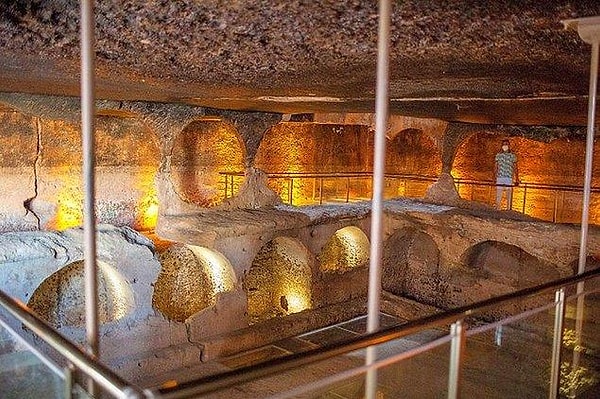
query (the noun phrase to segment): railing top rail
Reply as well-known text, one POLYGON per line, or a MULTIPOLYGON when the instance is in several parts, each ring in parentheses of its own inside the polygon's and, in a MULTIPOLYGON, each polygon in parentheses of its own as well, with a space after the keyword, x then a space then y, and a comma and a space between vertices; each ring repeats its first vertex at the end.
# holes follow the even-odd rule
POLYGON ((63 356, 79 370, 91 378, 103 388, 118 398, 140 398, 144 397, 143 391, 123 379, 59 333, 33 313, 24 305, 0 290, 0 306, 4 309, 30 330, 63 356))
MULTIPOLYGON (((372 172, 355 171, 349 172, 273 172, 267 173, 269 177, 274 178, 334 178, 363 177, 368 178, 372 177, 372 172)), ((582 186, 558 184, 549 184, 521 181, 519 187, 537 189, 579 192, 583 190, 582 186)), ((392 173, 385 173, 385 178, 394 178, 409 179, 423 181, 437 181, 440 176, 412 174, 392 173)), ((482 180, 472 179, 454 178, 454 181, 459 184, 464 184, 486 186, 499 186, 494 180, 482 180)), ((230 172, 220 171, 219 175, 240 177, 244 176, 244 172, 230 172)), ((591 187, 592 192, 600 192, 600 187, 591 187)))
POLYGON ((162 397, 171 399, 189 397, 193 395, 204 394, 269 375, 344 354, 370 346, 380 344, 404 337, 422 330, 440 326, 479 314, 488 309, 508 302, 529 297, 554 290, 596 277, 600 277, 600 268, 577 275, 556 280, 472 304, 407 322, 401 325, 389 327, 375 332, 341 342, 331 344, 304 352, 270 360, 265 362, 201 378, 172 387, 158 389, 156 393, 162 397))

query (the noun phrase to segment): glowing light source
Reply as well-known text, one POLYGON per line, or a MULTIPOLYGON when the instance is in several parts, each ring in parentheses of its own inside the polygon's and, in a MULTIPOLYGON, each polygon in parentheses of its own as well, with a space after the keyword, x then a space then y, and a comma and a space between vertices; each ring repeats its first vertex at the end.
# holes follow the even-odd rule
POLYGON ((64 186, 59 192, 57 196, 57 209, 55 217, 49 224, 49 227, 60 231, 79 226, 83 223, 83 195, 80 188, 69 186, 64 186))
POLYGON ((287 314, 297 313, 310 308, 311 306, 310 295, 306 291, 306 289, 296 290, 286 287, 287 289, 284 296, 287 303, 287 314))

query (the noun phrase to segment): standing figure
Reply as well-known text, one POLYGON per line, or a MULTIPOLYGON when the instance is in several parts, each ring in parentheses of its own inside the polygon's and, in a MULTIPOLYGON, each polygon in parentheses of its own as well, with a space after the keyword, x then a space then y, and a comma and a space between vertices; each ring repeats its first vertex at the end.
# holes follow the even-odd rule
POLYGON ((503 193, 506 192, 507 202, 507 208, 512 210, 512 200, 513 186, 518 186, 519 182, 517 163, 517 156, 510 149, 510 144, 508 140, 502 140, 502 151, 496 154, 495 159, 495 172, 497 189, 496 196, 496 209, 500 209, 503 193))

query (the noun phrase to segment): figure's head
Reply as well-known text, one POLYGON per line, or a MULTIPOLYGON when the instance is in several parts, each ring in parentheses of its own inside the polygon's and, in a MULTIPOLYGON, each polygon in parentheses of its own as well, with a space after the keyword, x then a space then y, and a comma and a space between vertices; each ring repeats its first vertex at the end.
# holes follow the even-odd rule
POLYGON ((503 140, 502 143, 502 150, 505 152, 509 151, 510 147, 510 143, 509 140, 503 140))

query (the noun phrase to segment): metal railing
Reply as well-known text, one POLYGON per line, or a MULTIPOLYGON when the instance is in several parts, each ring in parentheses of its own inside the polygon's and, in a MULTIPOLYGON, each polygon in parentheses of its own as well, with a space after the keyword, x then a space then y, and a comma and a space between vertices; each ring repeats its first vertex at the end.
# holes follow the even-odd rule
MULTIPOLYGON (((63 369, 64 384, 72 384, 72 368, 81 372, 96 383, 107 392, 118 398, 189 398, 210 393, 277 373, 349 353, 361 349, 399 339, 415 333, 451 323, 450 333, 427 343, 384 359, 378 360, 370 365, 358 367, 311 383, 310 389, 328 385, 347 378, 365 373, 370 368, 380 368, 431 350, 445 343, 451 342, 451 353, 449 367, 448 398, 456 398, 459 391, 465 337, 484 332, 552 308, 556 309, 553 335, 552 356, 552 367, 550 375, 550 397, 557 397, 560 378, 560 348, 562 340, 566 288, 600 276, 600 268, 574 276, 561 279, 422 318, 348 340, 246 367, 205 377, 171 387, 151 390, 142 390, 124 380, 84 351, 61 335, 36 316, 26 307, 0 291, 0 307, 8 312, 38 337, 59 353, 68 366, 63 369), (470 329, 464 320, 515 301, 523 301, 530 297, 555 291, 555 300, 533 309, 470 329)), ((589 290, 573 295, 570 299, 583 296, 600 290, 589 290)), ((296 388, 281 397, 291 397, 305 388, 296 388)), ((64 392, 70 392, 72 386, 67 386, 64 392)))
MULTIPOLYGON (((380 368, 431 350, 445 343, 451 342, 451 352, 449 368, 448 398, 456 398, 460 389, 460 373, 464 351, 464 344, 466 337, 482 333, 525 318, 551 308, 555 308, 555 315, 550 376, 550 398, 558 397, 560 377, 560 356, 565 314, 565 294, 566 288, 584 281, 600 277, 600 268, 576 276, 560 279, 522 290, 429 316, 354 338, 298 353, 187 382, 171 387, 159 389, 154 393, 159 397, 173 399, 198 397, 271 375, 332 358, 375 345, 379 345, 439 326, 451 324, 450 333, 434 340, 393 356, 377 361, 369 366, 363 366, 315 381, 311 382, 309 387, 294 388, 278 397, 292 397, 366 372, 371 368, 380 368), (514 315, 470 329, 465 321, 486 311, 503 306, 510 302, 518 301, 549 292, 555 292, 554 301, 514 315)), ((582 292, 569 298, 570 299, 600 291, 596 289, 582 292)))
MULTIPOLYGON (((147 397, 143 391, 123 379, 92 356, 64 337, 38 317, 25 306, 0 290, 0 309, 7 312, 23 326, 30 330, 33 334, 54 349, 65 364, 62 369, 51 365, 55 364, 51 357, 34 349, 34 354, 64 380, 65 386, 65 397, 69 397, 73 390, 75 382, 73 376, 74 372, 80 372, 106 392, 117 398, 134 399, 147 397)), ((0 312, 0 320, 5 328, 9 328, 10 323, 4 314, 0 312)), ((11 334, 16 334, 23 338, 24 333, 10 329, 11 334)), ((79 384, 82 388, 86 384, 79 384)))
MULTIPOLYGON (((285 183, 274 188, 285 203, 294 205, 299 204, 347 203, 358 200, 369 200, 371 194, 368 182, 373 177, 367 172, 314 173, 302 172, 268 173, 270 183, 279 180, 285 183), (326 195, 326 183, 334 181, 334 195, 326 195), (311 180, 311 187, 300 190, 298 186, 311 180), (360 180, 367 183, 358 188, 360 180), (298 198, 302 193, 302 199, 298 198)), ((548 221, 576 223, 580 221, 580 206, 575 206, 583 197, 583 186, 548 184, 521 181, 518 185, 510 186, 513 190, 511 209, 548 221), (564 217, 565 212, 573 213, 573 217, 564 217), (571 206, 565 206, 565 201, 576 203, 571 206)), ((384 193, 386 199, 402 196, 415 198, 424 196, 428 185, 437 181, 438 176, 409 174, 385 173, 387 189, 384 193)), ((494 205, 496 197, 495 188, 499 186, 494 181, 456 178, 454 180, 457 190, 463 199, 494 205)), ((221 188, 224 198, 233 197, 244 179, 244 172, 220 172, 222 184, 221 188)), ((591 187, 592 194, 600 194, 600 187, 591 187)))

